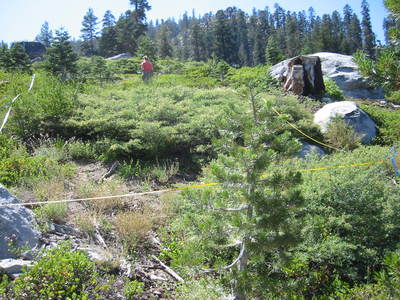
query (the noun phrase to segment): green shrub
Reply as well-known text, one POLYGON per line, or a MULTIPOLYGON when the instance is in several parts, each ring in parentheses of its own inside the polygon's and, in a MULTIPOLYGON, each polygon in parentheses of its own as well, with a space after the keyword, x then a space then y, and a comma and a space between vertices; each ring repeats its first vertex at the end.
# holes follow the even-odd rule
POLYGON ((176 60, 168 59, 164 59, 162 60, 158 60, 155 64, 154 62, 154 67, 156 72, 160 72, 162 74, 181 74, 183 73, 186 66, 187 65, 183 63, 176 60))
POLYGON ((338 149, 352 150, 358 147, 361 143, 362 136, 356 134, 356 133, 352 126, 346 123, 346 121, 339 117, 337 118, 333 118, 329 124, 325 135, 329 144, 338 149))
POLYGON ((33 157, 29 154, 24 145, 18 143, 15 139, 9 138, 5 135, 0 135, 0 183, 7 185, 19 185, 23 183, 34 182, 54 177, 61 178, 69 178, 74 172, 74 166, 71 164, 63 164, 58 160, 64 158, 64 155, 60 155, 52 150, 50 152, 49 148, 38 148, 38 152, 33 157))
POLYGON ((326 77, 324 77, 324 82, 326 90, 326 96, 335 100, 344 100, 345 98, 343 93, 340 89, 338 85, 332 80, 326 77))
POLYGON ((67 143, 66 144, 66 150, 70 158, 74 160, 96 160, 100 154, 97 150, 95 145, 94 144, 90 142, 76 141, 71 141, 67 143))
POLYGON ((143 289, 144 283, 134 280, 132 281, 127 281, 124 286, 123 290, 124 296, 125 294, 126 299, 131 300, 137 299, 137 298, 143 291, 143 289))
POLYGON ((56 223, 61 224, 65 223, 68 218, 68 205, 65 203, 49 203, 51 204, 46 204, 40 207, 35 209, 34 212, 36 216, 40 221, 45 222, 50 221, 56 223))
POLYGON ((400 105, 400 91, 395 91, 393 92, 389 95, 388 100, 398 105, 400 105))
POLYGON ((384 145, 392 145, 400 141, 400 110, 392 110, 378 107, 371 105, 365 105, 361 104, 360 106, 364 111, 370 115, 372 119, 376 122, 378 129, 379 135, 377 139, 378 142, 384 145))
POLYGON ((57 248, 42 252, 39 261, 35 265, 25 272, 7 287, 7 296, 11 299, 91 299, 96 296, 95 287, 98 274, 95 268, 95 263, 91 262, 87 254, 78 250, 74 252, 69 244, 62 244, 57 248))
POLYGON ((43 133, 52 134, 56 132, 60 134, 64 132, 63 122, 71 116, 75 108, 75 100, 74 96, 76 91, 75 84, 71 82, 68 83, 59 81, 57 78, 43 73, 37 74, 33 89, 28 94, 26 84, 21 86, 24 88, 22 96, 13 104, 13 115, 10 117, 5 130, 25 139, 34 136, 38 136, 43 133))
POLYGON ((92 56, 94 57, 86 58, 84 57, 80 58, 77 64, 78 68, 78 75, 80 80, 84 82, 98 83, 103 84, 110 81, 114 79, 115 75, 114 73, 115 71, 111 64, 107 64, 107 60, 102 57, 96 56, 92 56))
MULTIPOLYGON (((299 246, 291 250, 294 259, 291 267, 293 273, 288 273, 283 277, 289 280, 288 284, 297 289, 306 297, 328 295, 334 292, 335 277, 349 286, 373 280, 372 274, 381 268, 381 263, 385 255, 397 248, 397 236, 400 231, 398 193, 398 188, 392 185, 387 178, 388 174, 393 175, 393 169, 382 164, 342 168, 316 172, 303 172, 304 181, 301 190, 306 200, 302 214, 306 216, 304 227, 301 237, 303 241, 299 246)), ((317 159, 289 161, 278 168, 283 170, 304 169, 348 165, 358 163, 379 161, 387 158, 388 148, 375 147, 361 147, 351 152, 343 152, 317 159)))
POLYGON ((141 66, 141 59, 139 58, 122 58, 124 59, 115 60, 111 60, 107 61, 108 67, 116 73, 121 74, 137 74, 141 73, 140 64, 141 66))

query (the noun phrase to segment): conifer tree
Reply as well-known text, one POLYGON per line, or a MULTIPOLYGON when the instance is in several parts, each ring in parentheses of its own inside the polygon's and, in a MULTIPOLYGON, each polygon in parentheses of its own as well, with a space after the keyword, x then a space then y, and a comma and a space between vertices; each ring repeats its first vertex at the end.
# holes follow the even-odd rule
POLYGON ((30 59, 28 55, 25 51, 25 48, 19 43, 15 43, 11 48, 9 52, 10 62, 11 64, 9 69, 14 70, 12 71, 17 71, 30 73, 31 71, 30 67, 31 67, 30 59))
POLYGON ((332 40, 331 51, 335 52, 336 53, 343 53, 343 49, 342 48, 344 39, 345 39, 343 22, 341 16, 339 12, 335 10, 332 14, 331 18, 332 24, 332 40))
POLYGON ((353 13, 352 8, 347 4, 346 4, 343 9, 343 21, 342 26, 343 34, 343 38, 341 46, 341 50, 342 50, 344 54, 352 54, 352 52, 350 48, 350 45, 352 37, 350 31, 353 13))
POLYGON ((136 55, 140 57, 147 56, 148 56, 151 61, 153 61, 156 59, 157 55, 157 50, 156 45, 145 35, 143 35, 139 38, 138 43, 138 48, 136 52, 136 55))
POLYGON ((234 46, 234 42, 231 30, 230 30, 226 15, 223 10, 218 10, 215 17, 214 36, 214 51, 217 57, 229 63, 234 63, 235 59, 234 56, 238 53, 233 53, 234 46))
POLYGON ((116 25, 116 30, 118 46, 118 50, 121 52, 128 52, 133 55, 134 55, 137 49, 139 37, 145 33, 147 27, 146 22, 146 11, 150 10, 151 6, 149 5, 147 0, 130 0, 130 4, 134 7, 134 10, 130 10, 126 11, 124 15, 119 18, 116 25))
POLYGON ((352 19, 349 30, 350 40, 350 54, 354 53, 358 50, 362 49, 362 32, 360 22, 356 14, 354 13, 352 17, 352 19))
POLYGON ((274 65, 284 59, 284 57, 281 52, 277 44, 274 36, 272 35, 270 35, 268 39, 265 56, 266 60, 266 64, 274 65))
POLYGON ((45 21, 41 28, 41 30, 39 34, 37 35, 35 39, 36 41, 41 43, 47 48, 51 46, 51 43, 53 38, 53 34, 49 27, 49 25, 47 21, 45 21))
POLYGON ((303 45, 302 44, 299 25, 297 21, 296 14, 294 13, 292 14, 287 14, 286 19, 286 53, 288 57, 293 57, 298 55, 302 52, 301 51, 303 45))
POLYGON ((69 42, 70 37, 67 31, 62 28, 58 29, 60 30, 56 30, 56 35, 53 42, 52 47, 48 49, 47 61, 45 65, 46 69, 55 75, 60 77, 61 80, 65 80, 73 77, 77 72, 77 67, 76 63, 78 59, 78 55, 73 51, 70 41, 69 42))
POLYGON ((160 28, 159 45, 159 50, 158 48, 159 57, 162 59, 168 58, 166 57, 172 58, 172 47, 170 43, 169 36, 169 32, 167 26, 162 26, 161 30, 160 28))
POLYGON ((229 121, 221 125, 220 135, 221 139, 215 143, 222 153, 211 167, 212 173, 220 184, 220 191, 215 197, 215 210, 220 211, 221 219, 229 223, 228 241, 236 240, 240 247, 237 258, 224 269, 233 269, 235 282, 234 291, 235 299, 242 300, 247 299, 247 291, 251 290, 252 280, 249 275, 251 267, 258 263, 263 264, 267 262, 268 252, 282 253, 286 247, 296 244, 300 227, 295 217, 296 213, 303 203, 303 199, 296 187, 301 182, 300 173, 276 174, 271 177, 262 178, 271 162, 292 154, 297 148, 297 143, 291 138, 289 133, 281 129, 285 127, 283 120, 272 114, 272 101, 263 101, 258 96, 261 84, 259 74, 255 74, 253 69, 245 69, 230 78, 248 103, 249 110, 245 113, 237 107, 231 107, 229 113, 229 121))
POLYGON ((251 59, 250 48, 248 32, 248 25, 246 21, 246 16, 244 12, 240 10, 238 14, 237 24, 239 32, 238 33, 239 47, 239 51, 238 55, 239 63, 242 66, 250 66, 251 64, 251 59))
POLYGON ((196 61, 200 61, 200 60, 204 59, 204 48, 201 28, 197 21, 194 21, 191 27, 190 41, 191 47, 191 57, 196 61))
POLYGON ((99 51, 101 55, 105 57, 109 57, 114 55, 118 53, 117 36, 115 25, 116 24, 114 16, 110 10, 107 10, 103 18, 102 23, 102 29, 101 36, 99 42, 99 51))
POLYGON ((0 69, 10 70, 8 69, 11 68, 12 63, 10 55, 10 52, 6 43, 2 42, 1 41, 0 48, 0 69))
POLYGON ((82 45, 81 43, 81 48, 85 56, 92 56, 96 54, 97 52, 96 48, 97 34, 98 36, 97 27, 98 24, 97 19, 99 19, 95 16, 92 8, 89 8, 86 14, 83 19, 81 32, 82 34, 81 36, 83 40, 82 45))
POLYGON ((395 45, 399 45, 400 41, 400 3, 396 0, 385 0, 385 6, 389 11, 388 21, 389 19, 390 21, 390 25, 387 30, 389 39, 390 42, 395 45))
POLYGON ((375 53, 375 45, 376 47, 375 35, 372 30, 372 27, 370 17, 370 13, 368 1, 364 0, 362 2, 362 43, 363 49, 366 53, 372 57, 374 57, 375 53))

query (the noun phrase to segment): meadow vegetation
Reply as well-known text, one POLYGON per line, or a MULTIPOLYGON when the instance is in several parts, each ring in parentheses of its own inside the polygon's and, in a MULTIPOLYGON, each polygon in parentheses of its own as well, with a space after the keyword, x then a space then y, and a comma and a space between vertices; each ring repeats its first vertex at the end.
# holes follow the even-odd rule
MULTIPOLYGON (((395 184, 393 168, 388 163, 350 168, 334 168, 338 166, 386 159, 391 145, 399 142, 397 112, 365 104, 361 106, 378 123, 379 135, 373 146, 363 146, 347 125, 336 121, 324 136, 313 122, 312 112, 322 104, 316 100, 284 94, 266 72, 267 66, 236 69, 219 60, 184 63, 169 59, 156 61, 157 73, 147 85, 139 78, 136 58, 110 62, 96 57, 80 59, 77 79, 64 82, 45 72, 40 64, 34 65, 36 80, 32 91, 26 92, 31 77, 27 74, 0 72, 0 81, 9 81, 0 85, 1 118, 8 103, 17 93, 22 94, 12 107, 13 113, 0 136, 0 182, 26 201, 47 201, 71 198, 83 198, 139 192, 198 182, 220 182, 217 186, 158 196, 96 200, 72 207, 66 204, 47 204, 33 210, 44 232, 48 222, 73 225, 89 240, 100 234, 110 248, 134 262, 147 253, 152 234, 162 237, 157 256, 186 279, 167 295, 172 299, 217 299, 232 292, 237 296, 259 299, 335 299, 395 298, 399 294, 398 283, 400 279, 398 237, 400 230, 399 187, 395 184), (287 122, 313 138, 341 149, 322 157, 311 155, 302 160, 295 157, 301 146, 307 139, 287 122), (117 171, 107 179, 84 168, 102 166, 103 173, 115 162, 117 171), (321 167, 333 168, 318 172, 296 172, 300 170, 321 167), (263 174, 274 174, 260 179, 263 174)), ((0 282, 0 296, 27 299, 95 299, 111 295, 117 290, 112 268, 105 270, 96 265, 81 251, 72 251, 67 244, 40 254, 38 264, 13 282, 4 277, 0 282)), ((127 299, 135 299, 149 286, 132 278, 121 289, 127 299)), ((338 99, 343 97, 333 84, 328 85, 328 96, 338 99)))

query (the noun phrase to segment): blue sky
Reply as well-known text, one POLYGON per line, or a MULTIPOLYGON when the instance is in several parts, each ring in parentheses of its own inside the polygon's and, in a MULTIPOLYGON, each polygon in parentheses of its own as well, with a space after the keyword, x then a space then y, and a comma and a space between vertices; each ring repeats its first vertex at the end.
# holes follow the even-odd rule
MULTIPOLYGON (((0 41, 10 42, 25 40, 33 40, 40 30, 42 24, 47 20, 52 30, 62 26, 75 38, 79 38, 82 19, 89 7, 93 8, 96 16, 101 20, 107 8, 117 17, 129 8, 129 0, 24 0, 0 0, 0 41)), ((219 9, 224 9, 229 6, 235 6, 250 13, 253 8, 262 9, 268 6, 273 10, 273 6, 276 2, 286 10, 296 11, 307 10, 311 5, 316 10, 316 14, 320 15, 337 10, 341 13, 345 4, 349 4, 360 17, 361 0, 271 0, 254 0, 250 1, 242 0, 148 0, 152 8, 148 13, 148 20, 165 19, 172 17, 179 18, 186 11, 191 14, 193 8, 198 16, 210 11, 215 12, 219 9)), ((383 5, 383 0, 369 0, 373 29, 380 40, 384 41, 382 26, 383 20, 387 13, 383 5)))

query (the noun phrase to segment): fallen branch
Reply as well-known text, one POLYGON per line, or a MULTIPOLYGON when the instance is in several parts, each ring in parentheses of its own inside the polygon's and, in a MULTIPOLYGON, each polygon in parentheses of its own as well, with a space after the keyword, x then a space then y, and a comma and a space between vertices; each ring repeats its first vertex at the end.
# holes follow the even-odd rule
POLYGON ((155 255, 152 255, 152 257, 157 263, 161 265, 165 272, 167 273, 177 281, 182 282, 184 281, 182 277, 181 277, 174 271, 157 258, 155 255))
POLYGON ((106 178, 107 178, 114 174, 116 170, 117 170, 119 166, 119 162, 117 161, 115 162, 114 162, 110 168, 98 181, 100 183, 106 178))

